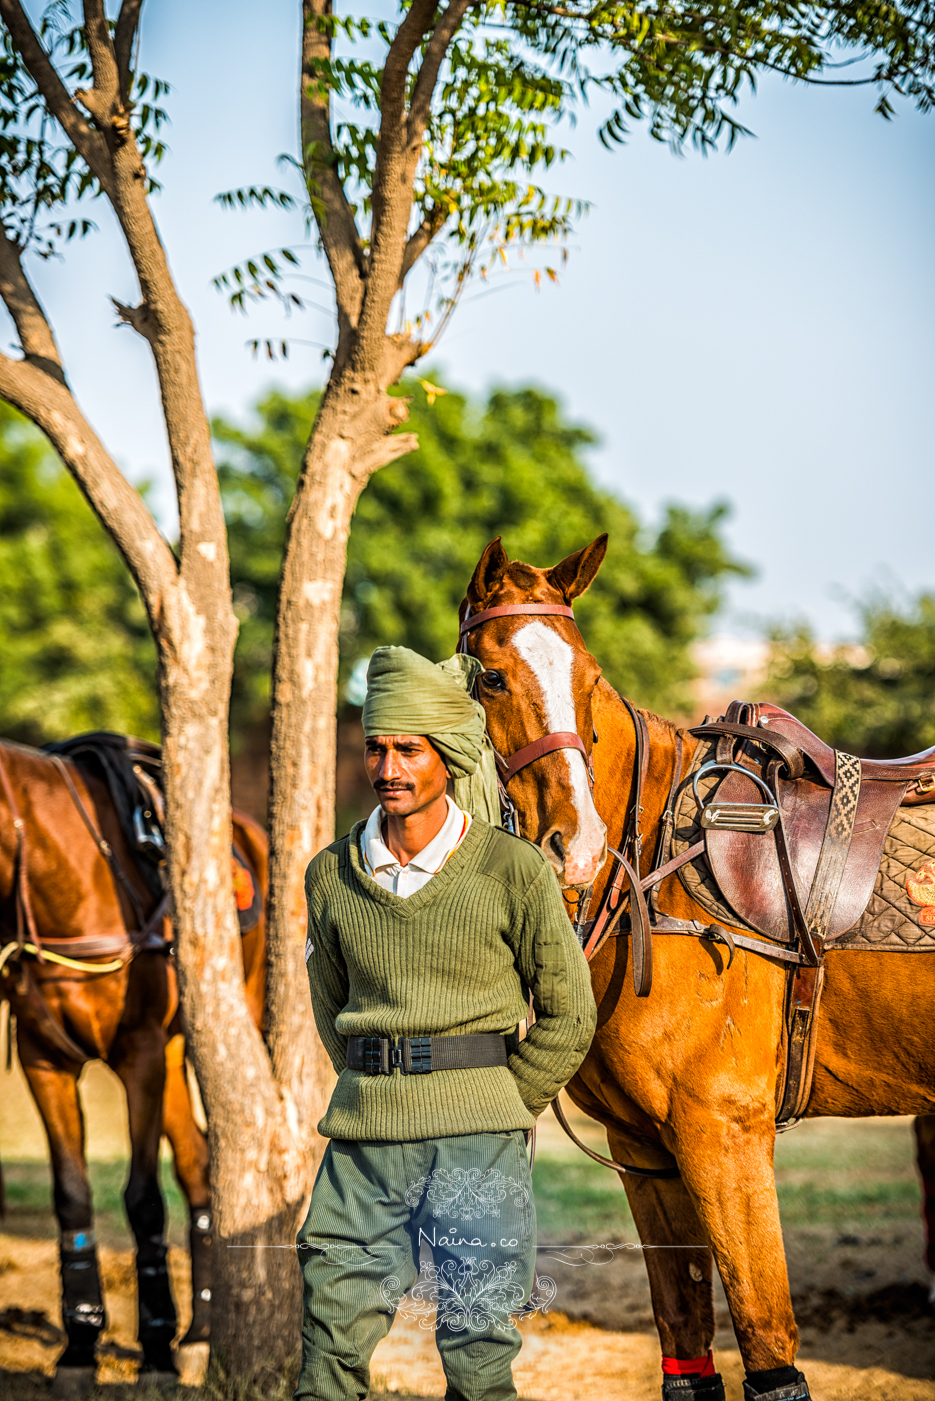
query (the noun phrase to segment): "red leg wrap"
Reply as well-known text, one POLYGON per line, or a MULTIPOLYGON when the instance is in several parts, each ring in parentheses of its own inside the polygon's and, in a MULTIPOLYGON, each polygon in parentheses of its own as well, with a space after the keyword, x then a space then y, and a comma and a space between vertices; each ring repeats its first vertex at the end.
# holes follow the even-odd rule
POLYGON ((682 1376, 690 1374, 697 1374, 703 1377, 712 1376, 715 1372, 713 1357, 713 1353, 710 1349, 705 1356, 694 1359, 678 1359, 662 1356, 662 1373, 667 1376, 682 1376))

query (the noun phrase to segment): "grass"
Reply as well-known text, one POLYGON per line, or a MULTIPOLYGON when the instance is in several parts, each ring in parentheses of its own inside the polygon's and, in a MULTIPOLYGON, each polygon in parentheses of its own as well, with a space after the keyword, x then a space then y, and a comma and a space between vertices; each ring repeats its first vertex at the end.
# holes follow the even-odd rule
MULTIPOLYGON (((860 1229, 886 1222, 916 1219, 920 1207, 911 1127, 907 1120, 855 1121, 811 1121, 777 1139, 775 1163, 782 1222, 788 1227, 815 1225, 860 1229)), ((540 1241, 548 1243, 637 1239, 623 1187, 614 1172, 594 1163, 553 1135, 539 1148, 533 1173, 540 1241)), ((55 1235, 49 1168, 44 1162, 18 1160, 3 1163, 8 1211, 5 1229, 17 1231, 17 1217, 30 1234, 55 1235)), ((98 1235, 109 1245, 129 1247, 131 1242, 122 1204, 127 1165, 122 1161, 91 1162, 90 1171, 98 1235)), ((168 1162, 161 1162, 161 1180, 169 1211, 169 1234, 173 1245, 186 1243, 187 1211, 168 1162)), ((606 1153, 606 1147, 597 1133, 587 1132, 588 1143, 606 1153)))
POLYGON ((536 1158, 533 1174, 539 1241, 549 1244, 561 1244, 584 1240, 592 1242, 637 1240, 636 1230, 623 1187, 615 1173, 579 1155, 572 1158, 539 1152, 536 1158))
MULTIPOLYGON (((58 1236, 52 1208, 51 1172, 47 1163, 34 1161, 7 1161, 2 1164, 7 1213, 2 1229, 17 1232, 17 1218, 28 1218, 21 1222, 30 1235, 58 1236)), ((123 1206, 123 1192, 126 1184, 128 1165, 121 1161, 90 1162, 88 1167, 95 1213, 95 1226, 99 1239, 109 1245, 130 1248, 132 1241, 123 1206)), ((187 1244, 188 1216, 186 1204, 173 1175, 170 1163, 162 1160, 160 1176, 168 1211, 168 1234, 172 1244, 187 1244)))
MULTIPOLYGON (((775 1166, 780 1210, 785 1227, 818 1226, 859 1229, 885 1222, 916 1220, 920 1207, 920 1189, 914 1161, 914 1143, 910 1124, 903 1119, 885 1121, 811 1121, 776 1139, 775 1166)), ((561 1151, 539 1150, 533 1175, 540 1240, 548 1243, 636 1239, 635 1227, 620 1180, 609 1170, 590 1161, 570 1147, 561 1151)), ((590 1144, 606 1153, 607 1149, 589 1137, 590 1144)))

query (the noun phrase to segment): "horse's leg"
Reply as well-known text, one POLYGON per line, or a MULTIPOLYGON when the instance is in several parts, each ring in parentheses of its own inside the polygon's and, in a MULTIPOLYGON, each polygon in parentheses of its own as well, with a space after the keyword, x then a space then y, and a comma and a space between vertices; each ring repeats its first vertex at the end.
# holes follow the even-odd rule
POLYGON ((708 1105, 706 1110, 684 1115, 678 1125, 675 1147, 682 1176, 712 1248, 730 1308, 736 1336, 746 1371, 745 1398, 768 1397, 773 1401, 796 1401, 809 1395, 803 1376, 794 1366, 799 1336, 793 1315, 772 1162, 775 1132, 771 1116, 746 1114, 742 1120, 719 1115, 708 1105))
POLYGON ((926 1228, 926 1263, 932 1274, 930 1302, 935 1303, 935 1115, 920 1115, 915 1120, 914 1125, 917 1147, 917 1161, 922 1181, 923 1203, 923 1217, 926 1228))
POLYGON ((48 1136, 54 1188, 54 1207, 60 1230, 60 1255, 62 1282, 62 1316, 67 1339, 66 1350, 58 1360, 52 1394, 67 1397, 88 1393, 94 1384, 95 1346, 106 1324, 93 1228, 92 1199, 84 1153, 84 1125, 77 1085, 80 1066, 76 1064, 64 1069, 51 1065, 31 1043, 27 1033, 18 1027, 18 1043, 21 1063, 48 1136))
MULTIPOLYGON (((713 1257, 691 1198, 681 1180, 656 1180, 627 1176, 622 1178, 642 1246, 662 1353, 664 1401, 725 1401, 721 1375, 715 1371, 712 1350, 715 1328, 713 1289, 713 1257)), ((641 1145, 621 1132, 608 1128, 609 1153, 618 1161, 639 1163, 641 1145)))
POLYGON ((170 1037, 166 1050, 166 1075, 163 1105, 163 1129, 172 1147, 176 1178, 189 1206, 192 1289, 192 1319, 190 1327, 179 1345, 180 1349, 210 1342, 212 1274, 211 1246, 212 1242, 211 1194, 207 1140, 194 1119, 185 1068, 183 1036, 179 1033, 170 1037))
POLYGON ((131 1166, 124 1197, 128 1219, 136 1241, 139 1318, 139 1339, 143 1352, 142 1372, 175 1375, 177 1370, 171 1347, 178 1320, 169 1281, 165 1235, 165 1207, 158 1176, 158 1159, 162 1130, 162 1106, 165 1075, 165 1031, 158 1022, 144 1020, 138 1027, 121 1030, 108 1059, 123 1082, 127 1094, 131 1148, 131 1166))

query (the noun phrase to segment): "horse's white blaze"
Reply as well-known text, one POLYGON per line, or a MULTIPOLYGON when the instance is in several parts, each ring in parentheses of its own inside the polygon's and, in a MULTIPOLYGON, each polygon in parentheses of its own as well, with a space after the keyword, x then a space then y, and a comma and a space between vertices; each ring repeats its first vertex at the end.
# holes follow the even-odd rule
MULTIPOLYGON (((539 620, 526 624, 515 633, 512 640, 519 654, 531 669, 539 684, 546 721, 550 732, 578 732, 572 682, 573 648, 552 629, 539 620)), ((580 751, 569 749, 558 752, 568 766, 572 799, 577 819, 576 831, 566 846, 564 878, 569 885, 586 884, 592 881, 604 852, 606 829, 594 806, 589 785, 586 761, 580 751)))

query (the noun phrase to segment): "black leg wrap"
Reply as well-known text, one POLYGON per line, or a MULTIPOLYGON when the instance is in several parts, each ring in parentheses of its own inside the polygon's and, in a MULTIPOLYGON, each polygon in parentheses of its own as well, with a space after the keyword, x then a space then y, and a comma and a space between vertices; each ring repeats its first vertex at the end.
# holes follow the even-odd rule
POLYGON ((680 1376, 665 1376, 662 1391, 663 1401, 725 1401, 725 1391, 720 1373, 715 1372, 707 1376, 694 1375, 680 1376))
POLYGON ((67 1340, 66 1350, 59 1359, 58 1366, 80 1368, 95 1367, 95 1343, 106 1325, 106 1316, 102 1296, 95 1243, 91 1232, 68 1232, 62 1239, 60 1250, 62 1285, 62 1311, 67 1340))
POLYGON ((143 1369, 161 1372, 176 1372, 176 1364, 171 1349, 177 1325, 177 1315, 172 1297, 166 1260, 167 1250, 163 1242, 148 1244, 146 1250, 138 1249, 137 1264, 139 1310, 139 1340, 144 1354, 143 1369))
POLYGON ((211 1303, 213 1275, 212 1262, 212 1218, 209 1209, 193 1211, 189 1237, 190 1241, 192 1287, 192 1322, 180 1346, 210 1341, 211 1303))
POLYGON ((744 1383, 744 1401, 810 1401, 810 1394, 804 1374, 791 1365, 786 1367, 761 1371, 748 1372, 744 1383))

